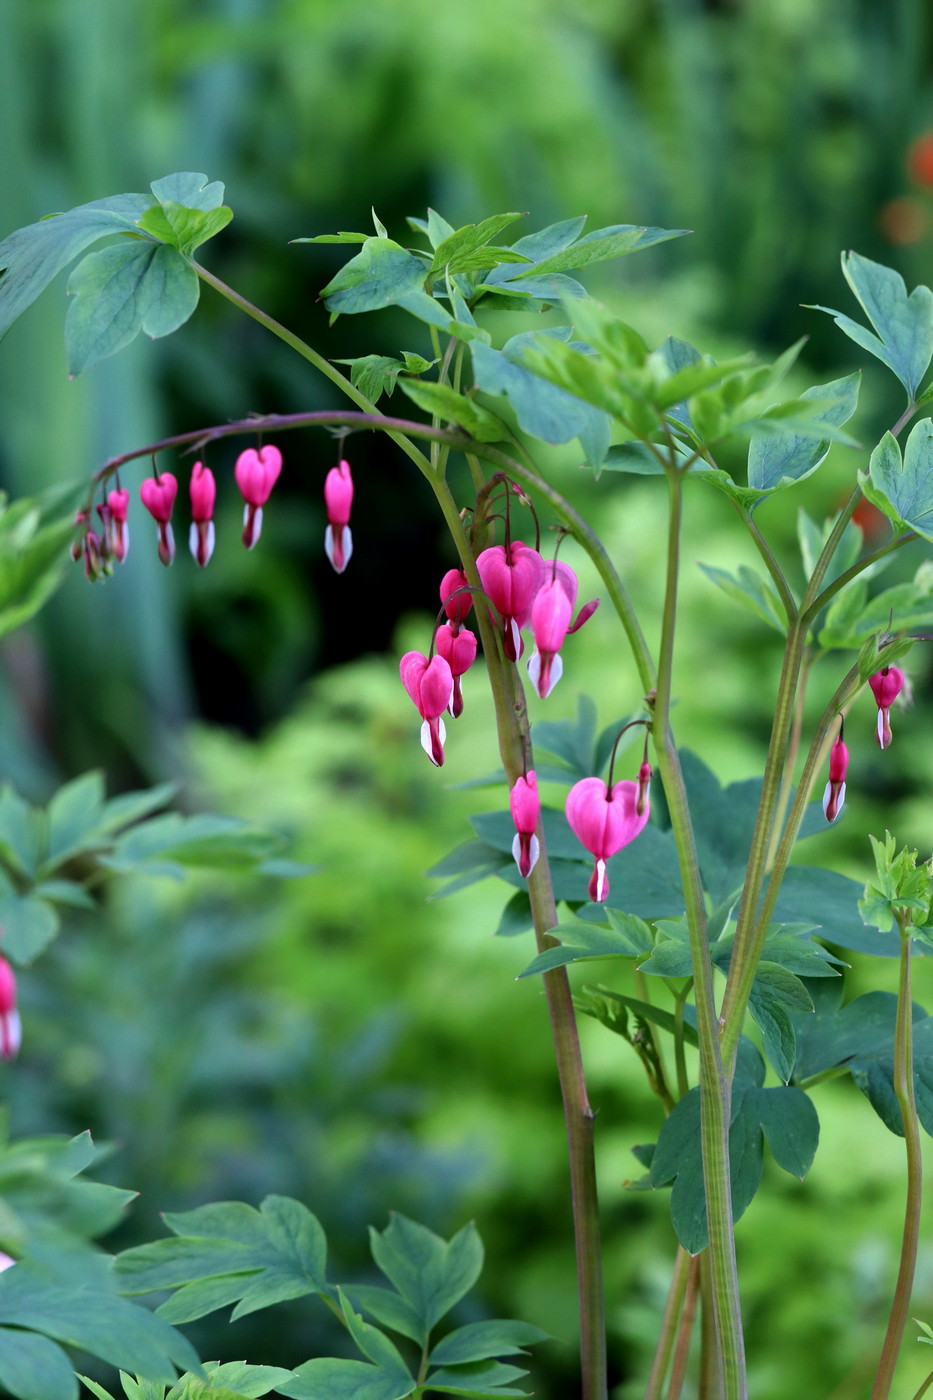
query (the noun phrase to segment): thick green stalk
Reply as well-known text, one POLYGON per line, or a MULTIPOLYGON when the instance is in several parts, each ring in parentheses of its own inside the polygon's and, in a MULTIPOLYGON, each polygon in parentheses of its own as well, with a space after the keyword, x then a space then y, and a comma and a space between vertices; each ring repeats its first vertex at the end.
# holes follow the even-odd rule
MULTIPOLYGON (((565 967, 545 973, 543 979, 552 1033, 567 1134, 577 1264, 581 1338, 581 1393, 583 1400, 607 1400, 605 1315, 594 1147, 594 1115, 588 1097, 570 986, 565 967)), ((516 667, 505 659, 499 638, 484 606, 475 608, 494 700, 500 752, 510 787, 524 771, 525 755, 531 753, 527 709, 516 667)), ((557 942, 549 933, 558 920, 543 831, 539 825, 540 856, 527 881, 538 951, 543 951, 557 942)), ((447 482, 434 479, 434 489, 469 582, 478 587, 480 583, 474 557, 447 482)))
POLYGON ((900 1262, 892 1308, 870 1400, 887 1400, 890 1390, 908 1316, 915 1271, 919 1236, 922 1187, 922 1155, 914 1091, 912 1033, 911 950, 910 915, 905 911, 897 917, 901 936, 900 970, 895 1034, 894 1089, 903 1120, 907 1163, 907 1196, 900 1262))
POLYGON ((695 985, 700 1067, 701 1139, 704 1184, 708 1216, 711 1289, 718 1344, 727 1400, 739 1400, 747 1394, 743 1336, 734 1243, 728 1139, 730 1122, 731 1084, 722 1064, 703 890, 685 787, 670 723, 671 689, 679 574, 683 482, 674 470, 668 472, 670 500, 666 583, 652 733, 658 766, 664 787, 683 883, 695 985))

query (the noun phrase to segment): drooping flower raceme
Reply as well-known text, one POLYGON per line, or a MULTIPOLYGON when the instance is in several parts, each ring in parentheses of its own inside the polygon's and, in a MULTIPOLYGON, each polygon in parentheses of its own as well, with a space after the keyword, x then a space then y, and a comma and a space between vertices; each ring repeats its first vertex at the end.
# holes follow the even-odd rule
POLYGON ((436 655, 430 660, 420 652, 412 651, 403 656, 400 662, 400 675, 406 690, 422 717, 421 744, 428 756, 437 767, 444 763, 444 745, 446 730, 441 716, 451 703, 453 691, 453 678, 449 664, 442 656, 436 655))
POLYGON ((16 979, 12 968, 8 960, 0 954, 0 1058, 11 1059, 17 1054, 21 1043, 21 1025, 17 1005, 16 979))
POLYGON ((478 644, 476 635, 468 628, 458 627, 452 621, 439 626, 435 635, 435 647, 440 656, 448 662, 453 680, 453 687, 450 705, 450 713, 453 718, 458 718, 462 714, 463 706, 461 678, 472 665, 476 658, 478 644))
POLYGON ((526 776, 518 777, 510 792, 510 808, 516 831, 512 846, 512 853, 519 871, 523 878, 528 878, 539 857, 540 845, 535 833, 540 811, 540 803, 535 770, 529 770, 526 776))
POLYGON ((244 515, 243 542, 247 549, 252 549, 260 537, 263 515, 263 508, 281 471, 282 459, 279 449, 272 445, 267 445, 259 449, 247 449, 238 456, 234 471, 236 481, 245 502, 244 515))
POLYGON ((639 783, 625 780, 615 783, 610 792, 606 783, 597 776, 580 780, 571 789, 566 802, 566 817, 572 829, 585 848, 596 858, 588 892, 593 902, 604 902, 610 889, 605 866, 607 860, 636 838, 648 821, 650 807, 646 796, 642 812, 637 811, 639 800, 639 783))
POLYGON ((845 744, 841 732, 832 745, 829 761, 829 777, 823 796, 823 811, 829 823, 835 821, 844 806, 846 786, 845 779, 848 760, 848 750, 845 744))
POLYGON ((158 526, 158 553, 160 561, 167 567, 172 563, 175 553, 174 538, 171 523, 171 515, 177 491, 177 481, 173 473, 163 472, 156 478, 147 478, 140 484, 140 497, 143 504, 156 521, 158 526))
POLYGON ((189 485, 192 519, 189 535, 189 548, 199 567, 206 567, 213 553, 215 542, 215 528, 213 516, 216 494, 216 485, 212 472, 199 461, 194 464, 189 485))
POLYGON ((353 546, 349 521, 354 491, 350 466, 346 460, 341 460, 338 466, 329 470, 325 479, 324 494, 328 523, 325 534, 325 553, 332 566, 338 574, 344 571, 352 554, 353 546))
POLYGON ((883 751, 891 744, 892 736, 889 717, 891 707, 905 685, 905 678, 903 672, 895 666, 887 666, 869 678, 869 684, 878 707, 878 716, 876 732, 876 740, 883 751))
POLYGON ((519 630, 528 623, 533 601, 544 577, 545 564, 538 551, 518 541, 513 541, 508 548, 504 546, 493 546, 483 551, 476 560, 483 588, 499 613, 503 634, 503 644, 506 657, 516 662, 525 648, 519 630))

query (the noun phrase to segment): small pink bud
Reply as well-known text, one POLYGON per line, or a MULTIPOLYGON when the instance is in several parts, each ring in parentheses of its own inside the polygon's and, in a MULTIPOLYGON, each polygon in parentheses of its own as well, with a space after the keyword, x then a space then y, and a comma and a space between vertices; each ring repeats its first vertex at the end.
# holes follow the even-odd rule
POLYGON ((281 471, 282 459, 280 451, 271 444, 259 449, 247 449, 238 456, 234 471, 236 481, 245 502, 244 515, 243 543, 247 549, 252 549, 260 537, 262 525, 263 508, 281 471))
POLYGON ((572 829, 585 848, 595 857, 594 871, 589 884, 589 898, 595 902, 604 902, 609 892, 606 861, 636 838, 646 824, 650 813, 647 799, 642 813, 637 812, 638 783, 626 780, 616 783, 610 792, 605 782, 596 776, 580 780, 571 789, 566 802, 566 817, 572 829))
POLYGON ((16 1005, 17 997, 15 976, 9 961, 0 954, 0 1058, 11 1059, 17 1054, 21 1043, 21 1024, 16 1005))
POLYGON ((517 832, 512 845, 512 853, 522 878, 527 878, 539 858, 540 844, 535 832, 540 812, 540 803, 535 770, 529 770, 527 775, 517 779, 510 792, 510 809, 517 832))
POLYGON ((528 662, 529 675, 540 697, 546 699, 562 675, 562 661, 559 653, 571 621, 573 605, 562 580, 551 577, 539 587, 531 607, 531 621, 535 642, 535 650, 528 662))
POLYGON ((215 527, 213 517, 216 495, 216 483, 212 472, 199 461, 194 464, 189 485, 192 519, 189 535, 189 549, 200 568, 206 567, 212 555, 215 544, 215 527))
POLYGON ((108 493, 107 502, 110 512, 110 549, 117 562, 122 564, 127 557, 129 546, 128 508, 129 494, 128 489, 114 488, 108 493))
POLYGON ((458 627, 463 624, 472 607, 472 595, 467 591, 457 591, 467 589, 468 581, 463 570, 454 568, 447 571, 442 579, 439 590, 440 598, 449 621, 458 627))
POLYGON ((158 555, 163 565, 168 566, 172 563, 175 552, 174 539, 170 520, 177 489, 177 481, 173 474, 164 471, 159 478, 147 478, 140 485, 140 497, 143 504, 158 523, 158 555))
POLYGON ((421 652, 413 651, 405 654, 400 662, 400 675, 404 686, 424 721, 421 733, 422 746, 435 766, 441 766, 444 761, 443 745, 446 738, 446 730, 441 716, 451 703, 453 688, 453 679, 448 661, 436 654, 430 661, 421 652))
POLYGON ((651 764, 645 759, 640 766, 637 785, 638 789, 636 801, 636 812, 639 817, 648 810, 650 781, 652 774, 651 764))
POLYGON ((92 583, 101 580, 107 571, 103 554, 103 541, 95 531, 88 529, 84 535, 81 546, 83 556, 85 577, 92 583))
POLYGON ((895 666, 887 666, 869 678, 869 684, 878 707, 878 718, 876 730, 876 740, 882 750, 886 749, 892 741, 892 735, 889 716, 891 707, 905 685, 905 678, 903 672, 895 666))
POLYGON ((450 705, 450 712, 453 718, 458 718, 463 711, 463 700, 460 679, 472 666, 476 658, 478 645, 476 636, 469 628, 457 628, 455 623, 449 622, 437 628, 435 636, 435 647, 439 655, 447 661, 453 678, 453 690, 450 705))
POLYGON ((349 527, 349 522, 354 490, 350 466, 346 460, 341 460, 338 466, 329 470, 325 479, 324 495, 328 524, 325 534, 325 553, 336 572, 341 573, 345 570, 353 551, 352 533, 349 527))

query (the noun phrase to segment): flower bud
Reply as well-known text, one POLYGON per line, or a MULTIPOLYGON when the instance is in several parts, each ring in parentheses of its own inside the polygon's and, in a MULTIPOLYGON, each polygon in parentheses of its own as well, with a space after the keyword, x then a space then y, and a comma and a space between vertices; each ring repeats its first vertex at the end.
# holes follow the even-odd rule
POLYGON ((325 553, 336 572, 343 573, 352 554, 353 546, 349 522, 354 490, 350 466, 346 460, 341 460, 338 467, 330 469, 325 479, 324 495, 328 524, 325 534, 325 553))
POLYGON ((270 444, 258 450, 249 448, 238 456, 234 471, 236 481, 245 502, 244 513, 243 543, 247 549, 252 549, 260 537, 264 506, 281 471, 282 459, 279 449, 270 444))
POLYGON ((848 750, 843 740, 842 728, 831 749, 829 763, 829 778, 823 796, 823 808, 827 821, 834 822, 841 812, 844 805, 846 786, 845 781, 848 759, 848 750))
POLYGON ((450 706, 450 713, 453 718, 458 718, 463 711, 463 699, 460 679, 472 665, 477 655, 477 637, 469 628, 457 628, 453 622, 448 622, 437 629, 435 636, 435 646, 438 653, 448 662, 453 679, 453 688, 450 706))
POLYGON ((878 707, 878 717, 876 731, 876 740, 882 750, 886 749, 892 741, 892 735, 889 716, 891 707, 905 685, 905 678, 903 672, 895 666, 887 666, 869 678, 869 684, 878 707))
POLYGON ((21 1045, 21 1025, 16 1003, 17 999, 16 979, 12 968, 8 960, 0 954, 0 1057, 7 1060, 15 1057, 21 1045))
POLYGON ((177 482, 175 476, 168 472, 162 472, 158 478, 147 478, 140 485, 140 497, 143 504, 157 522, 158 528, 158 552, 160 560, 166 567, 173 562, 175 551, 174 538, 170 521, 174 502, 177 491, 177 482))
POLYGON ((539 857, 540 843, 535 833, 540 811, 540 803, 535 770, 529 770, 526 776, 518 777, 510 792, 510 808, 516 831, 512 846, 512 853, 519 871, 523 878, 528 878, 539 857))
POLYGON ((211 470, 198 461, 194 465, 189 485, 192 519, 189 535, 189 548, 197 564, 202 568, 210 561, 215 545, 215 527, 213 517, 216 495, 216 484, 211 470))
POLYGON ((400 675, 404 686, 423 719, 421 738, 422 746, 435 766, 442 766, 444 759, 445 725, 440 717, 452 701, 453 679, 449 664, 441 655, 429 659, 419 652, 413 651, 405 654, 400 662, 400 675))

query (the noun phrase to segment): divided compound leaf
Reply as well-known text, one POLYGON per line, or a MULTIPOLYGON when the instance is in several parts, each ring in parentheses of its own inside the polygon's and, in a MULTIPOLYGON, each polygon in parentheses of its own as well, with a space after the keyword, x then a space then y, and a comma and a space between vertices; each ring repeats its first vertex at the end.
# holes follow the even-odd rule
POLYGON ((370 1229, 371 1253, 377 1265, 419 1317, 423 1330, 423 1340, 434 1326, 476 1282, 483 1265, 483 1248, 475 1227, 471 1222, 447 1242, 423 1226, 397 1213, 393 1213, 388 1227, 382 1232, 370 1229))

